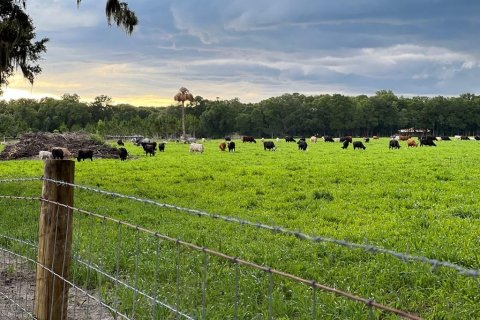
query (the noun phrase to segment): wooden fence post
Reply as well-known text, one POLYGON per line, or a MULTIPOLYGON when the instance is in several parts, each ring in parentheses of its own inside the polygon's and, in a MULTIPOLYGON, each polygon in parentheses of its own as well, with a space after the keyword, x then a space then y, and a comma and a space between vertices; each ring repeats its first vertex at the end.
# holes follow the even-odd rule
MULTIPOLYGON (((60 320, 67 319, 68 294, 69 286, 59 276, 68 280, 70 267, 72 240, 73 214, 72 209, 42 201, 39 220, 38 237, 38 251, 36 277, 35 308, 35 315, 37 320, 60 320)), ((44 166, 44 178, 73 183, 75 162, 68 160, 46 160, 44 166)), ((73 187, 50 182, 44 180, 41 198, 73 207, 73 187)))

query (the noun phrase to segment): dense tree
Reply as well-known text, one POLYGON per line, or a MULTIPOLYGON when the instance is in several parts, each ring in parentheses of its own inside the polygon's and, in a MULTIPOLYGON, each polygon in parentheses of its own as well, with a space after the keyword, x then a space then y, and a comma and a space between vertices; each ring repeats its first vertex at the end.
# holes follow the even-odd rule
POLYGON ((2 0, 0 3, 0 96, 2 93, 2 87, 8 86, 8 79, 12 76, 19 67, 23 75, 32 85, 35 77, 41 72, 41 68, 37 63, 40 58, 41 53, 46 51, 45 43, 49 40, 45 38, 35 42, 36 33, 32 21, 21 5, 15 0, 2 0))
MULTIPOLYGON (((8 86, 8 79, 12 76, 19 67, 24 77, 32 84, 36 76, 41 72, 41 68, 38 62, 43 52, 46 52, 46 47, 47 37, 35 42, 35 28, 31 19, 25 11, 26 4, 27 0, 2 0, 0 3, 0 95, 2 95, 2 88, 8 86)), ((130 35, 138 23, 138 20, 134 11, 130 10, 127 3, 116 0, 107 0, 105 9, 107 20, 109 24, 113 23, 122 28, 130 35)), ((81 0, 77 0, 77 4, 80 4, 81 0)))

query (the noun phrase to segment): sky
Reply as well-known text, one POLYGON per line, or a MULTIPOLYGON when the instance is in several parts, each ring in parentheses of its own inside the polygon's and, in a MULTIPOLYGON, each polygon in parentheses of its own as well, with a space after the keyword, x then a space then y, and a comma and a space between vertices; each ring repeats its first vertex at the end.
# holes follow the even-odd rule
POLYGON ((30 98, 59 97, 66 93, 79 95, 82 101, 92 101, 98 95, 108 95, 116 103, 127 103, 138 106, 161 106, 173 104, 173 97, 181 86, 206 99, 239 99, 243 103, 257 102, 270 97, 295 92, 311 95, 340 93, 346 95, 374 94, 380 90, 391 90, 399 96, 457 96, 466 92, 478 94, 480 86, 480 42, 478 38, 480 27, 480 1, 470 0, 337 0, 333 1, 315 0, 125 0, 138 16, 139 24, 131 36, 119 28, 107 24, 103 0, 83 0, 78 8, 75 0, 27 0, 27 10, 34 22, 38 38, 48 37, 47 50, 41 62, 43 73, 37 77, 33 86, 19 76, 12 79, 4 94, 5 99, 24 97, 30 98))

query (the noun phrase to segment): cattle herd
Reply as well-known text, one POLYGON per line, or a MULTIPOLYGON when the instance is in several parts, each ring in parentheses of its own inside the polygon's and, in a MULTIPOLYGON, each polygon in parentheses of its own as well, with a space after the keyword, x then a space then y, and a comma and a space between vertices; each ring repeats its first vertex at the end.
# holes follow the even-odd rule
MULTIPOLYGON (((418 143, 410 136, 392 136, 389 142, 389 149, 401 149, 400 141, 405 141, 407 147, 428 146, 436 147, 435 141, 451 141, 451 137, 445 136, 437 137, 429 135, 418 137, 418 143)), ((351 143, 354 150, 359 149, 365 150, 367 148, 362 142, 369 143, 371 138, 365 136, 362 141, 353 141, 352 136, 346 136, 338 138, 334 138, 329 136, 323 136, 323 141, 327 143, 341 142, 341 149, 347 149, 351 143)), ((141 146, 146 156, 155 156, 158 147, 158 152, 165 152, 165 142, 158 143, 146 138, 139 138, 131 141, 137 146, 141 146)), ((40 151, 38 156, 41 160, 54 159, 67 159, 72 157, 71 152, 66 148, 54 147, 49 151, 40 151)), ((284 138, 286 143, 297 143, 299 151, 306 151, 308 146, 307 142, 305 137, 298 138, 298 142, 293 136, 287 136, 284 138)), ((236 144, 230 137, 225 137, 224 141, 219 144, 220 151, 224 151, 235 152, 236 144)), ((184 143, 190 143, 189 150, 190 153, 204 153, 204 145, 196 142, 196 138, 190 138, 184 143)), ((78 162, 89 159, 93 162, 94 151, 86 149, 79 150, 76 158, 78 162)), ((122 140, 118 140, 117 143, 120 147, 118 151, 119 160, 123 161, 127 159, 128 153, 122 140)), ((278 148, 273 141, 266 141, 263 137, 261 140, 265 151, 274 151, 278 148)), ((253 136, 243 136, 240 140, 244 143, 258 143, 253 136)), ((469 137, 467 136, 454 136, 454 139, 461 140, 480 140, 480 136, 469 137)), ((319 138, 316 136, 311 136, 310 142, 316 144, 319 138)), ((372 139, 379 139, 379 136, 373 136, 372 139)), ((280 142, 280 138, 276 138, 276 143, 280 142)), ((204 138, 201 142, 205 142, 204 138)))

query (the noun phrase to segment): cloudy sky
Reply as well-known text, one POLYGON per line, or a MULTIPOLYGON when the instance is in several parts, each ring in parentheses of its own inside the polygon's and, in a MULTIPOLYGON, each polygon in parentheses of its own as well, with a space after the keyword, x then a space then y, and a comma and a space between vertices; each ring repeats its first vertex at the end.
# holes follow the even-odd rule
POLYGON ((112 97, 114 102, 153 106, 168 105, 181 85, 189 88, 193 94, 210 99, 231 99, 237 97, 243 102, 257 102, 268 97, 295 92, 307 94, 340 93, 347 95, 372 94, 381 89, 393 90, 397 95, 458 95, 465 92, 478 93, 480 86, 480 1, 468 0, 334 0, 126 0, 139 17, 139 26, 130 37, 122 29, 107 26, 104 10, 105 1, 83 0, 78 9, 75 0, 27 0, 27 10, 36 24, 38 36, 51 38, 42 62, 43 72, 32 87, 19 77, 15 78, 4 94, 4 98, 24 96, 34 97, 49 96, 58 97, 65 93, 76 93, 85 101, 92 101, 94 97, 102 94, 112 97))

